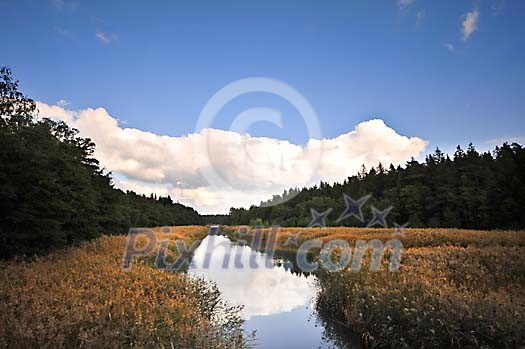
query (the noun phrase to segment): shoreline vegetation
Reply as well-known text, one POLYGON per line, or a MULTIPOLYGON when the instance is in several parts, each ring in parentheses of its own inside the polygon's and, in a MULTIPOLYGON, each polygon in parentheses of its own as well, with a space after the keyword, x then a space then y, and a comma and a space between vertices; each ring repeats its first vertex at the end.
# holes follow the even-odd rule
MULTIPOLYGON (((503 145, 492 152, 479 153, 471 144, 465 152, 459 146, 452 159, 438 149, 421 164, 413 159, 403 167, 378 165, 342 182, 286 191, 263 204, 281 204, 245 209, 231 209, 229 215, 205 216, 166 197, 147 196, 115 189, 111 174, 94 158, 95 144, 65 123, 39 118, 35 102, 21 93, 8 68, 0 68, 0 159, 0 347, 166 347, 223 348, 248 346, 249 342, 243 333, 239 310, 224 303, 217 288, 207 283, 189 278, 183 273, 171 273, 156 269, 150 257, 134 260, 133 269, 127 274, 120 269, 127 239, 124 235, 130 227, 180 225, 173 229, 171 238, 190 243, 206 235, 205 223, 230 224, 223 231, 235 238, 237 225, 307 226, 311 220, 311 208, 320 212, 330 208, 337 212, 344 211, 343 193, 355 199, 372 194, 363 209, 395 207, 387 218, 388 224, 409 222, 411 227, 401 239, 404 248, 400 271, 387 272, 386 264, 379 272, 362 271, 318 272, 321 291, 317 305, 319 313, 362 334, 365 348, 395 347, 516 348, 525 344, 525 249, 524 232, 516 230, 458 230, 449 227, 522 229, 525 225, 525 148, 516 143, 503 145)), ((290 233, 299 233, 298 244, 310 239, 345 239, 352 245, 358 239, 390 239, 392 232, 386 229, 334 227, 325 229, 285 228, 277 236, 278 252, 294 255, 296 247, 281 248, 290 233)), ((367 225, 353 218, 337 223, 335 215, 326 218, 327 225, 367 225)))
POLYGON ((19 83, 12 78, 10 69, 0 66, 0 213, 0 260, 24 256, 41 255, 99 237, 102 233, 115 234, 126 234, 131 227, 166 225, 203 225, 203 219, 194 209, 175 202, 169 197, 146 196, 115 188, 111 172, 101 166, 94 156, 95 146, 91 139, 80 137, 78 130, 70 127, 64 122, 39 117, 36 103, 18 90, 19 83))
POLYGON ((315 186, 285 190, 281 195, 273 195, 272 199, 249 208, 231 208, 228 215, 203 216, 206 222, 233 225, 308 227, 312 219, 311 208, 321 213, 331 208, 333 213, 326 216, 326 226, 367 227, 371 217, 369 213, 372 207, 381 210, 390 209, 386 218, 388 225, 409 223, 410 227, 422 228, 501 229, 511 230, 524 229, 525 217, 521 212, 525 206, 525 148, 517 143, 504 143, 491 151, 479 153, 471 142, 465 151, 459 145, 451 158, 437 147, 433 154, 428 154, 422 163, 413 158, 403 166, 388 166, 380 163, 368 170, 363 166, 358 174, 333 183, 322 182, 315 186), (354 200, 363 199, 362 209, 364 217, 339 220, 337 213, 345 211, 345 194, 354 200))
MULTIPOLYGON (((214 285, 185 274, 156 269, 148 258, 135 259, 129 273, 121 270, 127 237, 105 235, 92 241, 37 258, 30 262, 18 261, 0 261, 0 348, 71 348, 75 347, 94 348, 124 347, 151 348, 243 348, 248 345, 243 331, 239 308, 230 306, 221 300, 220 292, 214 285)), ((169 238, 189 242, 203 237, 207 231, 203 226, 178 227, 169 238)))
MULTIPOLYGON (((0 66, 0 190, 0 259, 39 255, 96 238, 103 234, 125 234, 134 227, 215 224, 302 227, 310 225, 312 208, 320 213, 329 208, 336 212, 344 212, 343 194, 356 199, 370 196, 361 208, 368 213, 372 207, 388 210, 394 208, 385 219, 388 225, 409 223, 411 227, 427 227, 491 229, 522 229, 525 225, 525 216, 521 213, 525 203, 525 148, 517 143, 497 145, 493 152, 479 153, 471 143, 465 151, 459 145, 452 158, 438 149, 421 163, 412 158, 403 166, 380 164, 369 169, 363 167, 358 174, 332 184, 324 182, 309 188, 291 188, 258 206, 252 205, 249 209, 231 208, 228 215, 201 215, 192 208, 173 201, 170 196, 140 195, 132 191, 123 191, 115 187, 112 175, 94 156, 96 146, 92 139, 80 137, 79 132, 64 122, 39 117, 36 102, 19 91, 19 82, 13 79, 10 68, 0 66)), ((351 217, 340 221, 333 215, 325 217, 327 226, 366 226, 368 222, 351 217)))
MULTIPOLYGON (((459 348, 520 348, 525 342, 525 231, 491 231, 448 229, 413 229, 405 229, 405 236, 395 235, 404 245, 400 269, 395 272, 388 271, 389 261, 387 250, 378 273, 368 270, 370 255, 366 256, 361 271, 355 272, 347 268, 339 272, 329 272, 320 268, 317 273, 321 290, 316 305, 320 317, 329 323, 334 322, 362 335, 363 347, 378 348, 444 347, 459 348)), ((298 246, 307 240, 319 239, 325 242, 336 239, 344 239, 353 247, 357 239, 371 240, 378 239, 384 242, 392 237, 393 229, 375 228, 338 228, 283 228, 277 233, 276 254, 284 252, 289 254, 297 251, 297 247, 289 245, 283 248, 290 233, 297 236, 298 246)), ((239 229, 225 228, 226 234, 233 238, 240 238, 239 229)), ((250 241, 251 235, 242 234, 242 239, 250 241)), ((271 229, 264 229, 266 237, 271 229)))
MULTIPOLYGON (((155 251, 146 257, 134 258, 132 269, 128 273, 121 270, 127 236, 105 236, 30 261, 0 261, 0 347, 110 347, 144 347, 241 348, 250 346, 250 339, 243 331, 243 324, 238 307, 233 307, 222 301, 218 288, 180 272, 170 272, 155 268, 155 251)), ((525 231, 487 231, 444 229, 405 229, 405 236, 397 236, 404 244, 401 267, 397 272, 388 272, 388 251, 378 272, 369 271, 366 257, 361 271, 326 272, 320 269, 316 273, 321 288, 316 307, 322 322, 335 323, 361 335, 365 348, 436 347, 469 348, 517 348, 525 342, 524 326, 525 302, 525 231)), ((283 252, 293 255, 297 246, 283 246, 291 233, 297 235, 298 245, 312 239, 330 240, 345 239, 352 246, 356 239, 390 239, 391 230, 379 228, 282 228, 277 234, 276 253, 283 252)), ((178 226, 169 229, 151 228, 160 239, 169 239, 172 247, 178 239, 189 245, 208 234, 205 226, 178 226)), ((224 226, 221 232, 233 239, 239 239, 239 227, 224 226)), ((170 261, 177 256, 176 248, 170 248, 170 261)), ((138 247, 145 246, 147 241, 137 240, 138 247)), ((241 237, 249 241, 250 229, 241 237)), ((264 229, 264 235, 268 236, 269 229, 264 229)))

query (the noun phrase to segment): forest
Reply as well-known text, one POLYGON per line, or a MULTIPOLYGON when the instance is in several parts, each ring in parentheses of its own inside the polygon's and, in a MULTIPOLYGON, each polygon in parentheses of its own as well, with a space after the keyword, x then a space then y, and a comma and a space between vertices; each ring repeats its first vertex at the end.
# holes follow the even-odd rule
POLYGON ((341 183, 330 184, 324 182, 309 188, 287 190, 281 195, 276 195, 270 200, 248 209, 234 208, 230 210, 229 224, 274 225, 293 227, 306 227, 312 221, 311 208, 320 213, 332 208, 326 219, 326 226, 366 226, 372 217, 371 205, 382 211, 392 207, 385 219, 389 227, 393 227, 394 223, 414 227, 465 228, 472 229, 515 229, 525 227, 525 216, 522 211, 525 206, 525 150, 522 145, 516 143, 510 144, 505 143, 491 152, 479 153, 471 143, 464 151, 459 145, 451 158, 438 149, 421 163, 413 159, 404 166, 393 166, 385 167, 381 164, 367 170, 364 166, 356 176, 349 177, 341 183), (370 194, 362 208, 364 223, 352 216, 337 222, 340 215, 346 208, 343 193, 356 200, 370 194))
POLYGON ((8 258, 19 255, 41 254, 53 249, 95 238, 104 233, 114 234, 127 233, 130 227, 145 226, 202 224, 202 217, 193 209, 173 202, 171 198, 139 195, 130 191, 124 192, 114 187, 111 174, 102 168, 94 156, 95 144, 89 139, 79 137, 78 132, 63 122, 37 118, 36 103, 19 91, 19 83, 12 78, 10 69, 3 67, 0 71, 0 209, 0 258, 8 258))
POLYGON ((66 123, 38 117, 36 103, 19 91, 19 84, 11 75, 11 71, 5 67, 0 69, 0 216, 0 258, 45 253, 52 249, 92 239, 103 234, 124 234, 132 227, 214 224, 307 227, 312 220, 311 209, 321 212, 332 209, 326 220, 327 226, 365 226, 371 217, 371 205, 380 210, 393 207, 385 219, 389 226, 407 224, 411 227, 430 227, 484 229, 512 229, 525 227, 525 216, 521 213, 525 204, 525 149, 517 143, 500 145, 492 152, 479 153, 471 143, 465 151, 459 145, 452 158, 437 149, 421 163, 413 159, 404 166, 386 167, 381 164, 369 169, 363 167, 357 175, 349 177, 341 183, 331 184, 324 182, 310 188, 290 189, 266 202, 248 208, 231 208, 229 215, 214 215, 202 216, 192 208, 174 202, 171 197, 147 196, 115 188, 110 172, 104 169, 94 156, 95 144, 89 139, 80 137, 77 130, 69 127, 66 123), (345 210, 344 193, 356 200, 367 195, 372 195, 363 206, 364 222, 352 217, 337 221, 338 216, 345 210))

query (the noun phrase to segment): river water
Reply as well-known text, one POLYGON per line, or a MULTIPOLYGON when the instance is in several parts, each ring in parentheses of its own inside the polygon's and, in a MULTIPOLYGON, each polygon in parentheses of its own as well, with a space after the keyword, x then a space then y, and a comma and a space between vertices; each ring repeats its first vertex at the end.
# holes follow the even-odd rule
POLYGON ((284 258, 271 257, 248 246, 235 244, 227 236, 217 235, 208 235, 195 250, 189 273, 216 283, 222 294, 223 298, 233 305, 243 305, 242 316, 246 321, 244 326, 248 333, 256 330, 256 338, 254 344, 255 348, 358 348, 355 337, 346 330, 339 330, 321 319, 314 308, 318 287, 315 275, 294 272, 293 263, 284 258))

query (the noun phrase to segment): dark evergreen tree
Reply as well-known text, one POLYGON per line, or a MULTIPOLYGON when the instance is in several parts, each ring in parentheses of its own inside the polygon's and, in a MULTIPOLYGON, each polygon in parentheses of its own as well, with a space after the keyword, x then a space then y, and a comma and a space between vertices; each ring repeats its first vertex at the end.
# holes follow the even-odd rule
POLYGON ((362 226, 367 224, 371 216, 370 206, 373 205, 379 209, 394 206, 387 218, 388 224, 409 222, 411 227, 447 227, 485 229, 521 229, 525 227, 525 216, 521 212, 525 204, 525 149, 517 143, 504 144, 492 153, 479 153, 471 142, 465 153, 459 145, 452 159, 437 148, 434 153, 427 156, 423 165, 412 158, 403 168, 391 166, 386 172, 381 164, 367 172, 363 165, 358 174, 347 179, 341 183, 328 184, 322 181, 318 187, 304 188, 293 198, 277 206, 263 207, 283 200, 288 192, 276 197, 258 207, 253 206, 248 210, 231 208, 230 213, 231 224, 247 224, 256 218, 286 226, 307 226, 311 219, 310 207, 320 212, 332 207, 334 213, 329 216, 327 222, 331 225, 362 226), (365 222, 361 222, 354 218, 349 218, 339 222, 334 221, 344 209, 343 192, 356 199, 368 194, 373 196, 363 207, 365 222))

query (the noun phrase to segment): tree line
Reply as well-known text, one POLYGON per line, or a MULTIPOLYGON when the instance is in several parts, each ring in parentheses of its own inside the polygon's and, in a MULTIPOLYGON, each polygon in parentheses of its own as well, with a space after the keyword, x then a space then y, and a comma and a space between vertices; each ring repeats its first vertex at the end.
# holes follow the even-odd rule
POLYGON ((320 212, 332 209, 325 222, 330 226, 366 226, 372 217, 371 205, 380 210, 392 207, 386 218, 388 225, 408 223, 412 227, 447 227, 485 229, 525 227, 525 215, 521 212, 525 206, 525 149, 518 143, 504 144, 493 151, 480 154, 471 143, 465 151, 459 145, 452 158, 437 149, 421 163, 412 158, 404 167, 391 165, 387 168, 381 164, 369 169, 363 167, 357 175, 349 177, 341 183, 330 184, 323 182, 313 187, 287 190, 268 201, 249 208, 231 208, 228 215, 200 215, 192 208, 176 203, 169 197, 147 196, 115 189, 110 173, 104 170, 94 156, 95 145, 90 139, 77 136, 79 131, 62 122, 37 118, 36 103, 18 90, 19 83, 12 78, 10 69, 0 67, 0 211, 0 258, 10 258, 16 255, 32 255, 97 237, 103 233, 115 234, 126 233, 130 227, 201 224, 308 226, 312 219, 310 208, 320 212), (338 216, 346 209, 344 194, 356 199, 372 194, 362 207, 364 222, 352 217, 337 221, 338 216))
POLYGON ((318 185, 308 188, 285 190, 282 195, 276 195, 270 200, 248 209, 234 208, 230 210, 229 223, 233 225, 237 224, 295 226, 308 226, 312 220, 311 207, 320 213, 332 208, 326 219, 326 224, 330 226, 366 226, 372 218, 371 205, 380 210, 393 207, 386 217, 387 224, 391 227, 396 223, 400 225, 408 223, 410 227, 429 227, 487 229, 513 229, 525 227, 525 215, 523 211, 525 204, 525 150, 522 145, 515 143, 510 144, 504 143, 493 151, 480 153, 471 143, 465 151, 459 145, 451 158, 438 149, 421 163, 412 158, 404 167, 391 165, 387 168, 380 164, 367 170, 364 165, 358 175, 349 177, 341 183, 330 184, 322 182, 318 185), (340 215, 346 208, 343 193, 356 200, 370 194, 371 196, 362 207, 364 222, 352 217, 337 221, 340 215), (284 203, 271 205, 283 201, 284 203))
POLYGON ((94 156, 95 145, 90 139, 78 137, 78 130, 69 127, 66 123, 37 118, 36 103, 19 91, 19 83, 12 78, 10 69, 3 67, 0 72, 0 258, 8 258, 18 255, 30 255, 44 253, 54 248, 61 247, 96 237, 103 233, 126 233, 130 227, 172 225, 203 224, 202 217, 193 209, 173 202, 171 198, 139 195, 130 191, 124 192, 114 187, 110 173, 105 171, 94 156))

